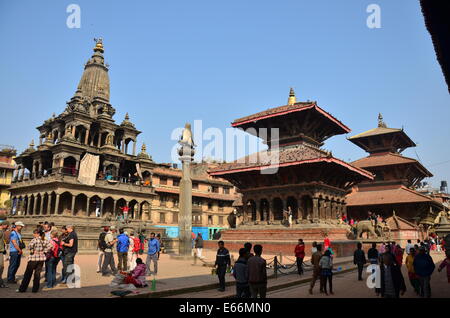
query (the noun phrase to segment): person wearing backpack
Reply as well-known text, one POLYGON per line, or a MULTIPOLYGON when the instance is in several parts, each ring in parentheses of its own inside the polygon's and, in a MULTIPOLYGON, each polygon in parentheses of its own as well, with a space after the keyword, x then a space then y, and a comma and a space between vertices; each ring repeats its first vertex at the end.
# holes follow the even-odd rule
POLYGON ((57 285, 56 278, 56 271, 58 263, 59 263, 62 252, 61 244, 58 238, 58 231, 53 230, 50 235, 50 240, 51 248, 48 252, 46 256, 47 258, 45 264, 48 269, 47 274, 47 283, 46 288, 50 289, 57 285))
POLYGON ((119 235, 117 238, 117 243, 118 265, 118 270, 126 272, 128 267, 127 265, 128 259, 128 251, 130 243, 129 241, 129 237, 124 233, 124 229, 120 228, 122 229, 119 229, 119 235))
POLYGON ((140 249, 140 240, 139 238, 134 236, 134 232, 131 232, 129 237, 130 243, 128 257, 129 269, 132 270, 136 267, 136 259, 138 258, 138 254, 140 249))
POLYGON ((114 245, 117 241, 113 234, 116 231, 114 226, 111 226, 109 231, 107 233, 104 240, 105 242, 105 247, 106 247, 104 251, 105 254, 104 259, 102 266, 102 276, 108 276, 108 267, 109 265, 114 275, 118 272, 115 266, 113 254, 113 249, 114 245))
POLYGON ((107 248, 105 240, 106 234, 107 234, 109 230, 109 226, 105 226, 103 229, 103 232, 100 233, 97 246, 98 253, 97 272, 98 273, 100 273, 105 254, 105 249, 107 248))

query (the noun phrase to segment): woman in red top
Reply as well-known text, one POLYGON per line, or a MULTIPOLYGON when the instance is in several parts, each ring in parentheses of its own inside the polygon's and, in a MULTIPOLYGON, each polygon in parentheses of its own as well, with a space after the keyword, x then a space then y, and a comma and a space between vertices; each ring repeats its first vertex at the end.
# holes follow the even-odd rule
POLYGON ((325 235, 324 242, 324 251, 325 251, 331 246, 331 242, 327 235, 325 235))
POLYGON ((305 245, 302 239, 299 239, 298 243, 295 248, 295 254, 297 265, 298 270, 298 274, 301 275, 303 274, 303 260, 305 256, 305 245))

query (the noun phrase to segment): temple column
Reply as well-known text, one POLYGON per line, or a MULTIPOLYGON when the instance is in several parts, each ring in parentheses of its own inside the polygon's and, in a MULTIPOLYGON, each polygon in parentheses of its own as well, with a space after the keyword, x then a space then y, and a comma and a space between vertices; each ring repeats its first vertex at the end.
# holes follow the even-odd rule
POLYGON ((43 174, 42 171, 43 173, 42 163, 40 160, 38 166, 37 176, 41 176, 43 174))
POLYGON ((55 203, 55 207, 54 214, 57 215, 59 210, 58 211, 59 206, 60 194, 58 193, 56 193, 55 203))
POLYGON ((34 197, 33 208, 33 212, 34 216, 36 214, 37 206, 37 194, 36 196, 32 196, 34 197))
POLYGON ((86 132, 85 139, 84 143, 87 145, 88 145, 89 131, 87 128, 86 132))
POLYGON ((113 211, 112 212, 113 216, 116 216, 116 205, 117 201, 115 200, 113 200, 113 211))
POLYGON ((75 214, 75 204, 76 198, 72 193, 71 196, 72 194, 71 208, 72 216, 76 215, 75 214))
MULTIPOLYGON (((141 204, 140 202, 137 202, 135 206, 136 207, 134 213, 134 219, 140 220, 141 204)), ((173 213, 172 215, 172 221, 173 219, 173 213)))
POLYGON ((133 141, 133 154, 132 152, 133 156, 135 156, 136 152, 136 141, 133 141))
POLYGON ((47 193, 48 202, 47 203, 47 209, 46 214, 50 215, 51 213, 51 207, 52 195, 51 193, 47 193))
POLYGON ((102 217, 104 212, 103 211, 104 200, 102 197, 100 200, 100 212, 99 210, 100 214, 100 217, 102 217))
POLYGON ((87 196, 86 209, 86 216, 89 217, 90 215, 89 216, 90 212, 90 206, 89 201, 90 203, 90 197, 87 196))
POLYGON ((331 219, 337 218, 336 217, 336 201, 331 201, 331 212, 328 217, 331 219))
POLYGON ((125 151, 125 142, 122 138, 121 143, 121 152, 124 153, 125 151))
POLYGON ((313 203, 313 213, 312 218, 314 223, 318 223, 319 221, 319 200, 318 198, 314 198, 312 199, 313 203))
POLYGON ((27 202, 26 211, 26 215, 29 215, 30 214, 31 206, 31 197, 29 196, 27 196, 27 202))
POLYGON ((72 125, 71 128, 71 134, 74 139, 75 137, 75 127, 76 129, 75 125, 72 125))
POLYGON ((29 177, 33 178, 34 178, 34 177, 36 174, 36 169, 35 162, 36 161, 32 160, 32 167, 31 176, 29 177))
POLYGON ((40 195, 41 199, 40 206, 39 214, 43 215, 41 214, 43 214, 44 200, 44 195, 42 194, 40 195))
POLYGON ((272 222, 274 218, 273 207, 273 203, 271 198, 268 198, 267 201, 268 202, 267 209, 267 220, 263 220, 266 221, 272 222))
POLYGON ((256 221, 261 221, 261 217, 262 211, 260 211, 260 200, 256 200, 258 201, 255 201, 256 213, 256 221))
POLYGON ((97 147, 100 147, 101 140, 102 134, 100 131, 98 135, 97 147))

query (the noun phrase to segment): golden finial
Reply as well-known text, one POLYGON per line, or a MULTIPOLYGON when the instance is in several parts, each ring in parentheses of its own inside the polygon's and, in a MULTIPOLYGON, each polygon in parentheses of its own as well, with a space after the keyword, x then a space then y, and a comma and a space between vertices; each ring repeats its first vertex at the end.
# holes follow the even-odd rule
POLYGON ((144 154, 146 151, 146 145, 147 144, 143 143, 141 149, 141 150, 144 154))
POLYGON ((125 120, 128 121, 129 120, 129 116, 128 111, 125 116, 125 120))
POLYGON ((295 93, 293 88, 291 86, 288 100, 288 105, 294 105, 296 102, 296 98, 295 93))
POLYGON ((95 48, 94 46, 94 51, 98 51, 97 50, 103 53, 104 51, 103 45, 102 38, 94 38, 94 40, 96 43, 95 48))

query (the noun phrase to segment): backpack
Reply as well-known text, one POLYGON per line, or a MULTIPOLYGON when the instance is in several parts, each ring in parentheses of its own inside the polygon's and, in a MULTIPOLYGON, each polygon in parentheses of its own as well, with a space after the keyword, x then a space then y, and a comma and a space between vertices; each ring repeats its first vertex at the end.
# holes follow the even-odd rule
POLYGON ((63 252, 63 250, 61 246, 60 242, 53 239, 52 240, 57 246, 56 253, 55 251, 54 257, 59 258, 62 256, 63 252))
POLYGON ((133 252, 139 252, 139 251, 141 248, 141 242, 139 238, 137 237, 136 237, 132 240, 134 241, 134 245, 133 252))
POLYGON ((105 251, 105 249, 109 248, 108 244, 106 243, 105 238, 107 233, 106 232, 102 232, 99 236, 98 242, 98 246, 101 251, 105 251))

